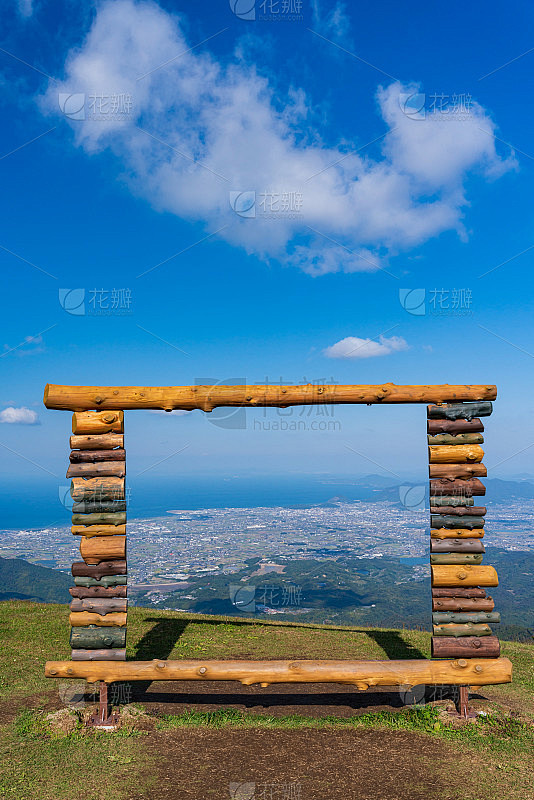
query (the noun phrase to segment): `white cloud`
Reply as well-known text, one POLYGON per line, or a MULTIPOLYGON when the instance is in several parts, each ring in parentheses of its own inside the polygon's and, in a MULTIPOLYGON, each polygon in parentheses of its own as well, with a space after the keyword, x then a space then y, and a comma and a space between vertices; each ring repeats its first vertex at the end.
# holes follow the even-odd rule
POLYGON ((331 272, 374 271, 387 261, 388 255, 417 246, 449 229, 464 237, 463 211, 468 205, 464 184, 473 172, 491 180, 514 166, 513 156, 505 160, 496 153, 495 124, 476 102, 462 121, 444 123, 437 113, 420 120, 409 119, 401 109, 400 96, 417 90, 417 86, 394 83, 377 91, 378 109, 384 122, 380 154, 374 158, 356 150, 366 144, 353 132, 345 132, 338 146, 323 145, 320 131, 312 129, 313 105, 302 90, 289 90, 286 98, 275 95, 267 80, 237 50, 234 62, 225 67, 204 51, 191 49, 177 18, 153 3, 130 0, 105 0, 99 6, 85 41, 66 56, 64 81, 51 85, 41 104, 50 113, 59 114, 58 94, 86 94, 85 119, 71 120, 76 143, 92 154, 108 148, 114 152, 133 192, 147 199, 154 207, 203 224, 207 231, 265 260, 277 259, 315 275, 331 272), (90 95, 131 96, 134 108, 121 122, 108 109, 102 122, 95 120, 90 95), (261 208, 265 193, 302 195, 302 206, 296 213, 268 212, 261 208), (241 218, 230 208, 229 192, 256 191, 256 218, 241 218))
POLYGON ((324 36, 338 42, 344 41, 348 44, 347 39, 350 29, 350 22, 347 13, 345 3, 338 1, 333 8, 326 10, 320 0, 312 0, 312 19, 314 28, 324 36))
POLYGON ((38 417, 36 412, 26 407, 21 407, 17 408, 13 407, 7 407, 0 412, 0 423, 34 425, 38 425, 39 423, 38 417))
POLYGON ((27 18, 31 16, 33 12, 33 0, 17 0, 18 11, 21 16, 27 18))
POLYGON ((388 355, 394 352, 406 350, 410 347, 404 338, 394 336, 388 338, 380 335, 377 342, 369 338, 347 337, 328 347, 323 352, 328 358, 360 359, 388 355))

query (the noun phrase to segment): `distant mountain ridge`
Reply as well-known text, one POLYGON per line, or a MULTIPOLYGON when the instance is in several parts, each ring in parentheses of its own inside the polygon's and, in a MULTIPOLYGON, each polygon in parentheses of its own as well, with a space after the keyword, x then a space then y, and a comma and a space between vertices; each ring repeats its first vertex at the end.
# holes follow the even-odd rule
POLYGON ((8 559, 0 557, 0 600, 7 600, 12 599, 56 603, 66 603, 71 601, 68 589, 72 584, 72 578, 59 570, 38 566, 18 558, 8 559))

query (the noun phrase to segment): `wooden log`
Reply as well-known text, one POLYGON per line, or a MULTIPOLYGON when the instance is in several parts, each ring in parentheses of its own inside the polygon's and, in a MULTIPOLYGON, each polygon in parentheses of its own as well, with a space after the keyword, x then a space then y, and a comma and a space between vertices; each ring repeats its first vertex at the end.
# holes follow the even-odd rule
POLYGON ((93 434, 124 433, 124 414, 122 410, 116 410, 107 412, 87 411, 81 411, 73 414, 72 423, 72 430, 73 434, 93 434))
POLYGON ((96 450, 90 451, 72 450, 69 457, 70 463, 91 463, 107 461, 125 461, 125 449, 116 449, 114 450, 96 450))
POLYGON ((469 612, 484 611, 492 611, 494 608, 494 602, 491 597, 483 598, 471 598, 452 597, 448 598, 434 598, 432 601, 432 610, 436 612, 441 611, 469 612))
POLYGON ((98 449, 107 450, 124 447, 124 438, 123 434, 116 434, 111 433, 107 434, 72 435, 70 438, 70 445, 71 449, 90 450, 96 450, 98 449))
POLYGON ((430 480, 430 496, 446 495, 449 499, 451 495, 455 495, 464 499, 462 504, 466 504, 464 498, 469 498, 473 496, 481 496, 485 495, 486 489, 478 478, 474 478, 467 480, 455 480, 445 478, 430 480))
POLYGON ((438 553, 430 555, 430 565, 480 565, 483 560, 483 553, 451 552, 449 553, 438 553))
POLYGON ((460 433, 455 435, 447 433, 440 433, 442 434, 431 435, 427 435, 428 445, 448 445, 452 446, 463 445, 482 444, 484 441, 484 437, 479 433, 460 433))
POLYGON ((431 502, 431 506, 440 506, 457 507, 461 508, 473 506, 474 505, 474 501, 472 497, 463 497, 459 495, 445 496, 433 496, 431 502))
POLYGON ((464 419, 469 421, 476 417, 487 416, 491 415, 493 409, 492 402, 473 402, 459 403, 440 405, 429 405, 427 408, 427 415, 429 419, 441 419, 453 421, 460 419, 464 419))
POLYGON ((511 682, 512 666, 508 658, 490 659, 462 659, 447 661, 433 661, 428 659, 388 661, 312 660, 274 661, 196 660, 167 660, 112 662, 90 662, 50 661, 45 664, 45 677, 64 678, 83 678, 92 683, 101 680, 106 682, 146 680, 210 680, 239 681, 244 685, 280 683, 334 683, 353 684, 362 689, 366 689, 370 686, 405 686, 445 684, 452 685, 488 685, 511 682))
MULTIPOLYGON (((88 409, 160 409, 170 411, 174 409, 210 411, 219 406, 262 406, 286 407, 296 405, 343 403, 367 404, 378 403, 440 403, 449 401, 496 400, 497 390, 496 385, 396 385, 392 383, 375 385, 322 385, 312 384, 292 386, 274 385, 251 385, 231 386, 223 385, 155 387, 125 386, 72 386, 47 384, 44 393, 44 404, 48 408, 77 411, 88 409)), ((77 431, 73 433, 106 432, 90 430, 77 431)))
POLYGON ((432 658, 498 658, 500 655, 500 644, 497 636, 486 636, 484 637, 463 637, 459 638, 451 637, 439 637, 431 639, 432 658))
POLYGON ((467 588, 457 587, 451 588, 453 587, 438 587, 436 588, 432 588, 432 598, 487 598, 487 593, 483 588, 475 587, 467 588))
POLYGON ((70 644, 73 649, 123 648, 126 644, 126 627, 94 627, 75 627, 71 629, 70 640, 70 644))
MULTIPOLYGON (((430 509, 431 514, 440 514, 458 516, 484 516, 487 510, 486 507, 478 506, 471 506, 467 507, 463 506, 449 506, 440 504, 440 505, 431 506, 430 509)), ((433 502, 438 499, 443 499, 441 498, 434 498, 433 502)))
POLYGON ((69 622, 72 627, 84 627, 92 625, 108 627, 124 627, 127 623, 127 613, 114 612, 103 615, 86 611, 81 612, 72 612, 69 616, 69 622))
POLYGON ((99 578, 105 575, 127 575, 127 564, 126 560, 101 561, 98 565, 88 565, 84 562, 73 562, 71 569, 71 573, 73 577, 80 577, 84 576, 88 577, 99 578))
POLYGON ((102 501, 80 501, 73 504, 72 508, 72 512, 76 514, 93 514, 125 512, 126 510, 126 505, 125 501, 116 501, 112 500, 106 501, 100 500, 102 501))
POLYGON ((106 649, 95 650, 83 649, 73 649, 71 652, 71 657, 73 661, 126 661, 126 649, 108 648, 106 649))
POLYGON ((431 539, 431 553, 444 553, 448 552, 463 553, 484 553, 485 549, 480 539, 474 539, 462 538, 454 539, 449 538, 441 540, 431 539))
POLYGON ((432 614, 432 620, 434 624, 455 623, 463 624, 468 623, 500 623, 500 614, 497 612, 486 612, 481 611, 477 612, 436 612, 432 614))
POLYGON ((87 564, 97 564, 102 561, 107 561, 115 559, 124 559, 126 555, 126 536, 106 536, 104 537, 83 537, 80 541, 80 550, 82 557, 87 564))
POLYGON ((68 589, 72 597, 83 599, 88 598, 105 598, 118 597, 127 598, 127 586, 119 586, 107 588, 97 586, 83 587, 76 586, 68 589))
POLYGON ((99 478, 72 478, 71 483, 70 494, 74 501, 114 500, 125 501, 125 479, 113 477, 101 477, 99 478))
POLYGON ((478 565, 431 565, 432 587, 454 587, 458 586, 475 587, 486 587, 498 585, 498 578, 497 573, 494 567, 486 565, 482 566, 478 565))
POLYGON ((83 599, 75 599, 70 602, 70 611, 75 612, 82 612, 86 611, 104 615, 114 612, 127 612, 127 599, 117 598, 96 598, 90 599, 87 598, 83 599))
POLYGON ((73 514, 71 519, 73 527, 79 525, 93 526, 94 525, 115 525, 113 526, 125 525, 126 521, 126 512, 114 512, 111 513, 73 514))
POLYGON ((483 527, 485 522, 484 517, 470 516, 458 516, 443 514, 436 515, 431 515, 431 528, 454 528, 471 529, 483 527))
POLYGON ((468 622, 464 624, 455 624, 451 623, 439 625, 433 625, 433 636, 440 636, 462 637, 465 636, 488 636, 492 635, 491 628, 486 624, 477 624, 468 622))
POLYGON ((104 462, 91 464, 71 464, 68 469, 66 475, 67 478, 80 477, 98 477, 103 476, 124 477, 126 473, 124 461, 115 462, 113 461, 108 461, 104 462))
POLYGON ((435 464, 449 464, 472 463, 477 463, 481 462, 484 455, 484 449, 478 445, 458 445, 454 446, 442 445, 428 445, 429 462, 435 464))
POLYGON ((464 528, 460 529, 456 528, 439 528, 437 529, 431 529, 431 539, 442 539, 465 538, 469 539, 476 538, 484 538, 484 529, 472 529, 464 528))
POLYGON ((87 537, 113 535, 126 535, 126 524, 120 524, 116 525, 110 524, 105 525, 95 524, 93 525, 73 525, 71 528, 73 535, 82 535, 87 537))
POLYGON ((84 576, 76 577, 74 579, 75 585, 81 587, 101 587, 106 588, 120 586, 127 586, 127 575, 105 575, 98 579, 84 576))
POLYGON ((427 419, 427 434, 448 434, 452 435, 481 432, 484 432, 484 423, 478 418, 470 420, 459 419, 454 421, 443 419, 427 419))
POLYGON ((462 478, 487 477, 487 468, 482 464, 440 464, 438 465, 429 465, 429 478, 446 478, 453 479, 462 478))

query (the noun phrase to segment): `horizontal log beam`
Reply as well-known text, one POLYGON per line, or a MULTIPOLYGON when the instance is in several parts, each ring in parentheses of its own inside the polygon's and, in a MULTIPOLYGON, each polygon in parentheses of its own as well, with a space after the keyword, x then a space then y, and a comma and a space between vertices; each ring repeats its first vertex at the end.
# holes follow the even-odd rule
POLYGON ((458 419, 459 420, 433 419, 427 419, 427 434, 454 434, 475 433, 484 431, 484 423, 478 418, 470 420, 458 419))
POLYGON ((484 455, 484 449, 478 445, 458 445, 454 446, 444 445, 428 445, 429 462, 433 464, 437 463, 442 464, 476 463, 481 462, 484 455))
POLYGON ((98 434, 72 435, 70 438, 70 449, 91 450, 101 449, 106 450, 124 447, 124 438, 123 434, 116 434, 110 433, 108 434, 98 434))
POLYGON ((82 535, 87 537, 113 535, 126 535, 126 524, 93 524, 91 525, 73 525, 71 528, 73 535, 82 535))
POLYGON ((485 589, 478 587, 467 588, 457 587, 440 587, 436 588, 432 588, 432 598, 448 598, 452 597, 459 598, 486 598, 487 596, 485 589))
POLYGON ((431 639, 432 658, 499 658, 500 652, 500 644, 497 636, 485 636, 483 637, 439 637, 431 639))
POLYGON ((127 631, 126 627, 98 627, 72 627, 70 637, 70 644, 72 649, 100 649, 109 647, 112 648, 123 648, 126 644, 126 635, 127 631))
POLYGON ((433 636, 450 636, 456 638, 456 637, 471 636, 487 636, 492 635, 491 628, 486 624, 477 624, 468 622, 464 624, 451 624, 433 625, 433 636))
POLYGON ((479 538, 472 539, 470 538, 446 538, 442 539, 431 539, 431 553, 480 553, 484 553, 485 549, 483 544, 479 538))
POLYGON ((96 514, 111 513, 126 512, 126 502, 117 500, 101 500, 91 501, 84 500, 73 503, 72 508, 72 512, 75 514, 96 514))
POLYGON ((82 576, 74 578, 75 585, 86 588, 89 587, 101 587, 106 588, 120 586, 127 586, 127 575, 104 575, 99 579, 82 576))
POLYGON ((73 526, 82 525, 92 526, 101 524, 118 526, 126 524, 126 512, 117 512, 103 513, 77 514, 73 514, 71 520, 73 526))
POLYGON ((454 528, 437 528, 435 529, 431 529, 431 539, 464 538, 484 538, 484 529, 454 528))
POLYGON ((444 611, 465 612, 492 611, 494 608, 494 602, 491 597, 483 598, 476 597, 472 598, 451 597, 449 598, 434 598, 432 601, 432 610, 435 612, 444 611))
POLYGON ((116 462, 112 461, 90 464, 71 464, 68 469, 66 475, 67 478, 80 477, 89 477, 112 476, 121 478, 125 477, 126 473, 125 462, 123 461, 116 462))
POLYGON ((69 588, 70 595, 75 598, 109 598, 116 597, 127 598, 127 586, 119 586, 106 588, 97 586, 83 587, 76 586, 69 588))
POLYGON ((77 435, 82 434, 93 434, 120 433, 124 433, 124 414, 122 410, 116 410, 111 412, 82 411, 79 413, 74 413, 72 421, 72 433, 77 435))
POLYGON ((463 419, 468 421, 481 416, 489 416, 492 412, 493 408, 491 402, 468 402, 464 403, 458 403, 442 405, 429 405, 427 408, 427 415, 429 419, 440 419, 452 421, 463 419))
MULTIPOLYGON (((472 497, 464 497, 457 495, 453 495, 449 496, 445 495, 433 496, 431 502, 431 506, 451 506, 461 508, 474 506, 474 501, 472 497)), ((442 514, 446 512, 438 512, 442 514)))
MULTIPOLYGON (((292 386, 270 385, 257 385, 227 386, 223 385, 205 386, 144 387, 134 386, 70 386, 47 384, 44 393, 44 403, 47 408, 67 410, 78 412, 90 409, 159 409, 170 411, 174 409, 210 411, 220 406, 283 407, 298 405, 342 403, 372 404, 377 403, 441 403, 449 401, 478 400, 494 400, 498 393, 495 385, 398 385, 387 383, 379 385, 321 385, 312 384, 292 386)), ((98 431, 73 430, 73 433, 89 433, 98 431)))
POLYGON ((498 577, 495 568, 490 566, 472 565, 431 565, 432 587, 459 587, 463 586, 470 587, 492 587, 498 585, 498 577))
POLYGON ((111 450, 87 450, 83 451, 79 450, 72 450, 69 457, 70 463, 92 463, 106 461, 125 461, 125 450, 121 448, 111 450))
MULTIPOLYGON (((487 510, 486 507, 478 506, 471 506, 467 507, 463 506, 449 506, 436 503, 436 505, 431 505, 430 510, 431 514, 460 516, 458 517, 467 516, 484 516, 487 510)), ((433 498, 433 502, 443 499, 444 498, 433 498)))
POLYGON ((104 537, 83 537, 80 541, 80 550, 82 557, 87 564, 98 564, 99 562, 117 559, 124 559, 126 555, 126 536, 106 536, 104 537))
POLYGON ((69 622, 72 627, 82 627, 94 625, 105 627, 124 627, 127 623, 127 613, 114 612, 103 615, 86 611, 81 612, 71 612, 69 616, 69 622))
POLYGON ((73 577, 92 577, 98 579, 105 575, 126 575, 127 571, 127 564, 126 560, 121 559, 117 560, 102 561, 96 565, 89 565, 84 562, 73 562, 71 569, 71 573, 73 577))
POLYGON ((476 463, 474 464, 433 464, 429 465, 429 477, 433 479, 435 478, 444 479, 468 479, 478 477, 487 477, 487 469, 484 464, 476 463))
POLYGON ((104 615, 116 612, 127 612, 127 600, 120 598, 86 598, 84 599, 73 599, 70 605, 70 612, 93 612, 97 614, 104 615))
POLYGON ((468 498, 474 496, 483 496, 486 492, 486 488, 478 478, 474 478, 466 480, 456 480, 448 478, 430 480, 430 497, 444 495, 448 496, 455 495, 462 498, 468 498))
POLYGON ((470 444, 481 444, 484 442, 484 438, 481 433, 460 433, 456 435, 452 435, 447 433, 440 433, 442 434, 431 435, 427 435, 428 445, 445 445, 454 446, 470 444))
POLYGON ((438 528, 444 527, 449 528, 453 528, 472 529, 484 527, 485 522, 484 517, 470 516, 459 516, 443 514, 431 514, 431 528, 438 528))
POLYGON ((483 553, 450 552, 448 553, 432 553, 430 556, 430 565, 480 565, 483 560, 483 553))
POLYGON ((126 649, 118 649, 108 648, 106 649, 93 650, 87 649, 73 649, 71 652, 71 657, 73 661, 126 661, 126 649))
POLYGON ((481 686, 511 682, 512 666, 508 658, 493 659, 463 659, 447 661, 417 660, 377 661, 336 661, 332 660, 316 661, 310 660, 276 661, 156 660, 119 663, 115 662, 88 662, 50 661, 45 664, 45 676, 57 678, 84 678, 90 682, 103 681, 107 682, 145 680, 210 680, 239 681, 244 685, 282 683, 336 683, 353 684, 362 690, 372 686, 405 686, 443 684, 459 685, 472 684, 481 686))
POLYGON ((103 477, 88 478, 76 477, 71 480, 70 494, 74 501, 105 499, 120 500, 125 500, 125 479, 116 477, 103 476, 103 477))
POLYGON ((458 623, 462 624, 467 623, 500 623, 500 614, 497 612, 485 612, 481 611, 473 612, 443 612, 441 611, 432 613, 432 620, 434 624, 454 623, 458 623))

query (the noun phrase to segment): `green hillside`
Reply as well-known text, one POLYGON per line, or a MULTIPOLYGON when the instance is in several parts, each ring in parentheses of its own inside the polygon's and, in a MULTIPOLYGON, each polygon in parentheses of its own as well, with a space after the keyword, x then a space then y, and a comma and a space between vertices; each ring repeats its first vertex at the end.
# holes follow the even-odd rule
POLYGON ((35 565, 21 559, 12 558, 6 559, 0 557, 0 600, 16 599, 21 600, 33 600, 38 602, 57 603, 69 602, 70 597, 67 589, 72 585, 72 578, 68 575, 57 570, 35 565))

